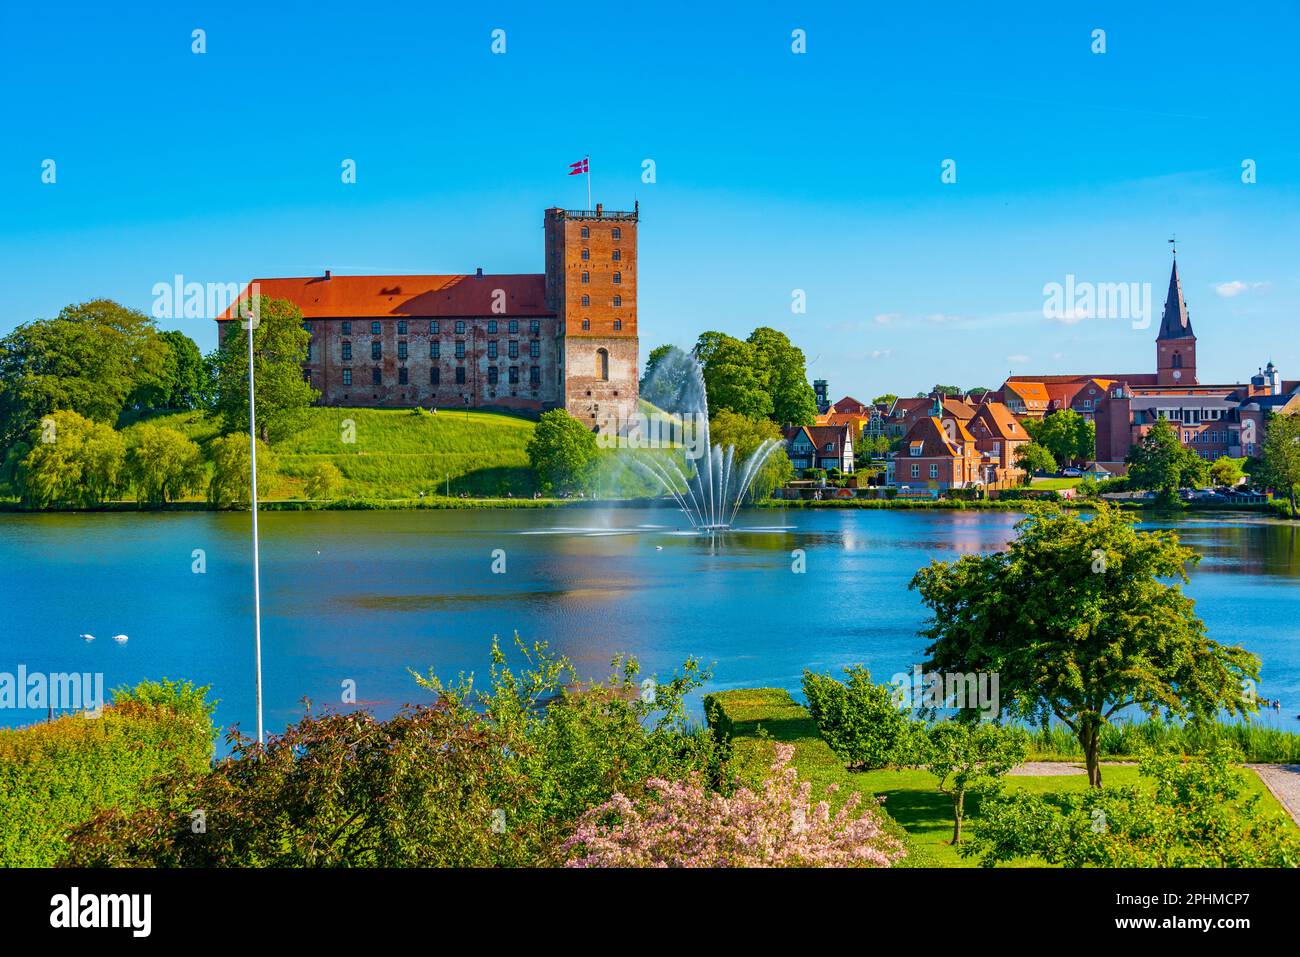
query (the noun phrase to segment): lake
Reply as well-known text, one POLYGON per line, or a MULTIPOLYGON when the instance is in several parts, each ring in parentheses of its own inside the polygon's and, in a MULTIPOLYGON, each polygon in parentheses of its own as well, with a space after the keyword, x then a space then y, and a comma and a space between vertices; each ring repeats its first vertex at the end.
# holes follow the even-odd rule
MULTIPOLYGON (((344 682, 355 681, 357 700, 386 715, 404 702, 428 700, 406 669, 453 677, 460 671, 486 672, 491 636, 547 640, 590 677, 605 676, 614 654, 634 654, 647 674, 667 675, 691 654, 714 667, 710 690, 761 685, 798 689, 802 669, 834 670, 863 661, 879 682, 923 659, 923 607, 906 583, 925 562, 1003 547, 1018 516, 994 511, 756 510, 741 513, 738 524, 757 527, 711 541, 677 533, 685 521, 671 509, 568 509, 276 512, 261 515, 265 712, 268 731, 278 731, 302 714, 302 699, 339 704, 344 682), (793 573, 791 552, 803 549, 807 573, 793 573)), ((248 514, 186 513, 0 515, 0 672, 103 672, 106 687, 166 676, 212 685, 220 724, 255 731, 248 514), (202 550, 205 572, 195 573, 196 550, 202 550)), ((1193 572, 1189 591, 1215 640, 1243 645, 1263 658, 1261 696, 1282 699, 1283 713, 1263 712, 1264 724, 1300 730, 1300 529, 1246 515, 1168 521, 1205 558, 1193 572)), ((14 726, 46 718, 44 710, 0 710, 0 724, 14 726)))

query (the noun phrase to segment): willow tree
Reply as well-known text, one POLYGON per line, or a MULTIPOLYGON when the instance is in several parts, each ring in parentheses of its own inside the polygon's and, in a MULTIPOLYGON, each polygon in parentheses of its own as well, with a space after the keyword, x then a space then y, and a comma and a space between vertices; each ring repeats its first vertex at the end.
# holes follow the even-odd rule
POLYGON ((1016 525, 1017 536, 1004 552, 964 556, 951 563, 935 561, 918 572, 911 583, 933 614, 921 634, 928 639, 926 672, 997 673, 1004 704, 1014 716, 1043 720, 1053 715, 1076 735, 1084 754, 1091 786, 1102 786, 1099 756, 1101 729, 1128 707, 1172 719, 1209 720, 1221 712, 1241 714, 1255 709, 1246 681, 1258 679, 1259 659, 1238 646, 1225 646, 1211 639, 1181 585, 1200 556, 1182 544, 1173 530, 1138 532, 1131 518, 1104 504, 1089 521, 1054 509, 1029 516, 1016 525))

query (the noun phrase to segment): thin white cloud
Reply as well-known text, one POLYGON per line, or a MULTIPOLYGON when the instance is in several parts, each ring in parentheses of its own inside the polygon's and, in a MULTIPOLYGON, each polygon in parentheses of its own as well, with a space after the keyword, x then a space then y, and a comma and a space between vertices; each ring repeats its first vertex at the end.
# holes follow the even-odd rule
POLYGON ((874 316, 873 319, 877 324, 886 325, 900 320, 903 317, 897 313, 882 313, 874 316))
POLYGON ((1269 283, 1265 281, 1257 282, 1247 282, 1239 280, 1232 280, 1225 282, 1219 283, 1214 286, 1215 293, 1222 298, 1232 298, 1248 291, 1267 288, 1269 283))
POLYGON ((871 352, 871 358, 875 359, 882 358, 886 358, 892 355, 892 349, 878 349, 871 352))
POLYGON ((1031 357, 1023 354, 1014 354, 1006 357, 1006 361, 1016 363, 1026 363, 1030 361, 1031 357))

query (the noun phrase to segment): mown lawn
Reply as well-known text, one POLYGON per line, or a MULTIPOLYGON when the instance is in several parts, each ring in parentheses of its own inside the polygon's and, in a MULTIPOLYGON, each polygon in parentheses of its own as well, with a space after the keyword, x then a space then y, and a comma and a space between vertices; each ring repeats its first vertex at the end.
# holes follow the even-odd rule
MULTIPOLYGON (((952 824, 950 799, 935 788, 935 780, 927 771, 911 769, 850 772, 819 736, 808 712, 783 689, 764 688, 722 692, 708 697, 721 711, 733 734, 736 759, 744 774, 752 776, 763 774, 771 763, 775 740, 796 746, 793 761, 801 779, 812 782, 814 795, 822 796, 829 785, 839 784, 840 792, 831 799, 835 808, 853 791, 863 793, 864 801, 876 797, 884 797, 883 809, 906 831, 911 866, 976 867, 977 860, 961 857, 951 844, 952 824)), ((1005 788, 1041 794, 1082 791, 1088 788, 1086 774, 1066 776, 1007 776, 1005 788)), ((1136 765, 1103 766, 1103 781, 1108 786, 1129 786, 1142 783, 1136 765)), ((1255 773, 1241 770, 1248 794, 1262 793, 1262 809, 1285 816, 1285 812, 1255 773)), ((967 824, 978 814, 979 798, 967 798, 967 824)), ((1026 860, 1022 864, 1042 866, 1042 861, 1026 860)))
POLYGON ((1030 489, 1056 490, 1067 489, 1076 487, 1082 480, 1081 478, 1074 478, 1055 477, 1051 478, 1035 478, 1031 480, 1030 489))

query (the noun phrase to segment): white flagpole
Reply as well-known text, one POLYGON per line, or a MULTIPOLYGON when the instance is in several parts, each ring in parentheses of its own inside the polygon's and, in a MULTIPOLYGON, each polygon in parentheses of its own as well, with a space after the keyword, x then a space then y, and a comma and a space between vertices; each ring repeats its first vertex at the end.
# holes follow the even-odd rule
POLYGON ((593 209, 592 205, 591 194, 590 166, 589 155, 583 160, 586 167, 586 172, 588 199, 587 209, 589 210, 593 209))
POLYGON ((248 341, 251 487, 250 491, 253 555, 253 585, 255 641, 257 739, 259 746, 264 744, 262 688, 262 665, 260 623, 260 593, 257 480, 256 461, 256 442, 253 334, 258 321, 255 314, 250 314, 247 335, 248 341))

